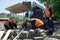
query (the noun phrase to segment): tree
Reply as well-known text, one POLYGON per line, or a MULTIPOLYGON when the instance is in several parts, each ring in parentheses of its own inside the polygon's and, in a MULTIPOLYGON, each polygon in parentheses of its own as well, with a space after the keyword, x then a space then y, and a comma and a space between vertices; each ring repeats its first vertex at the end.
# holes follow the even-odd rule
POLYGON ((52 0, 37 0, 40 1, 42 3, 47 3, 51 5, 52 4, 52 0))
POLYGON ((56 21, 58 19, 60 19, 60 5, 59 7, 60 3, 60 0, 53 0, 51 6, 52 4, 53 10, 54 8, 55 17, 56 21))

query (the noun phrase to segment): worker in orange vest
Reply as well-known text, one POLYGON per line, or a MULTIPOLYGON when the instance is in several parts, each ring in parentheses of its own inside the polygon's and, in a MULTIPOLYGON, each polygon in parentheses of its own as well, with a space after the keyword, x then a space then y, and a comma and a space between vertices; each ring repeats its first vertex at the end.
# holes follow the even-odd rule
POLYGON ((5 24, 4 22, 4 26, 6 30, 13 29, 14 29, 13 26, 13 20, 8 20, 5 24))
POLYGON ((42 28, 42 27, 44 24, 45 23, 41 20, 37 18, 31 18, 33 19, 28 19, 28 20, 31 24, 32 25, 32 29, 41 28, 42 28))
POLYGON ((46 18, 49 19, 50 17, 50 20, 53 16, 54 18, 54 13, 52 7, 49 6, 49 4, 45 4, 46 8, 45 13, 46 18))
POLYGON ((4 22, 4 26, 6 30, 11 29, 12 29, 16 28, 14 24, 14 20, 10 19, 12 20, 8 20, 5 24, 4 22))
POLYGON ((53 24, 54 13, 52 7, 49 6, 49 4, 45 4, 46 8, 45 12, 46 20, 47 21, 46 24, 48 26, 46 26, 48 30, 47 34, 50 35, 52 35, 54 30, 54 22, 53 24))

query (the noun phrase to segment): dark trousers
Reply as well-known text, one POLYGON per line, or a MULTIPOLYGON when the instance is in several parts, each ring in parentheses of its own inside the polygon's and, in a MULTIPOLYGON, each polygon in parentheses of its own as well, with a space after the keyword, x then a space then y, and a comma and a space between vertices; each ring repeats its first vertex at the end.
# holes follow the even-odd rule
POLYGON ((14 23, 14 25, 13 25, 16 29, 17 27, 17 23, 14 23))
POLYGON ((30 22, 32 26, 32 29, 36 29, 35 22, 35 20, 33 20, 30 22))
POLYGON ((14 29, 14 28, 11 22, 9 22, 9 25, 10 29, 14 29))
POLYGON ((6 25, 4 24, 5 29, 7 30, 11 29, 6 25))
POLYGON ((24 28, 28 29, 27 28, 26 26, 27 26, 25 21, 22 25, 22 29, 24 28))
POLYGON ((47 35, 52 35, 54 31, 54 26, 53 19, 51 20, 47 19, 48 26, 47 31, 48 29, 47 35))

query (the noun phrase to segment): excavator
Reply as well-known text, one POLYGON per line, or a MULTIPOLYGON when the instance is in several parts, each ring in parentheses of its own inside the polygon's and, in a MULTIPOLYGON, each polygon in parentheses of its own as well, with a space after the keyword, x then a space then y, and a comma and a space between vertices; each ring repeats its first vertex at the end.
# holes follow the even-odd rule
POLYGON ((44 14, 45 14, 43 9, 42 9, 37 6, 33 7, 30 11, 27 12, 25 16, 26 18, 26 22, 22 24, 22 26, 28 29, 32 28, 33 29, 40 28, 44 29, 45 19, 46 21, 44 14), (30 26, 30 24, 31 24, 31 25, 30 26), (38 25, 39 25, 39 26, 38 27, 38 25))

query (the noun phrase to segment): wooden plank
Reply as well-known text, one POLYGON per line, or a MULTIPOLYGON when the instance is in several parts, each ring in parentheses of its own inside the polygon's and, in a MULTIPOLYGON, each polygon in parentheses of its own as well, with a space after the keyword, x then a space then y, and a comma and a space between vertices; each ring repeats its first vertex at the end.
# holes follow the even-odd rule
POLYGON ((9 36, 12 31, 13 30, 8 30, 6 34, 2 40, 7 40, 9 36))
POLYGON ((1 39, 5 32, 6 31, 0 31, 0 39, 1 39))
POLYGON ((20 35, 24 29, 20 30, 22 31, 12 40, 16 40, 20 35))

